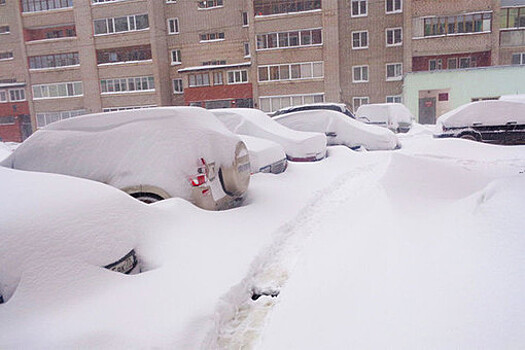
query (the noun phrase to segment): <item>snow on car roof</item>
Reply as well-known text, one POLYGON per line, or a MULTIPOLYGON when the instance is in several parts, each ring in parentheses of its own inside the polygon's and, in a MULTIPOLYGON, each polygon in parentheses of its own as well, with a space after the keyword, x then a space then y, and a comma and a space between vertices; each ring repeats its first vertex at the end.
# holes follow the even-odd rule
POLYGON ((133 199, 124 193, 109 186, 97 182, 61 175, 21 171, 0 167, 0 192, 5 200, 0 201, 0 274, 0 287, 4 288, 1 294, 8 298, 13 291, 24 268, 42 265, 53 259, 69 258, 98 266, 105 266, 118 260, 134 249, 139 238, 146 228, 142 224, 147 206, 133 199))
POLYGON ((260 110, 247 108, 236 108, 232 109, 220 109, 212 111, 217 117, 230 130, 238 134, 253 136, 270 140, 279 143, 284 149, 287 155, 291 157, 301 157, 308 153, 316 152, 314 153, 324 152, 326 148, 326 139, 324 135, 316 132, 306 132, 294 130, 280 124, 260 110))
POLYGON ((400 103, 382 103, 380 104, 367 104, 361 105, 358 109, 356 113, 356 117, 361 117, 365 116, 371 121, 387 121, 389 117, 394 121, 406 123, 411 123, 415 118, 407 107, 400 103))
POLYGON ((282 112, 310 106, 336 106, 343 110, 347 108, 346 104, 342 103, 323 102, 319 102, 317 103, 313 103, 300 105, 296 105, 282 108, 277 111, 282 112))
POLYGON ((469 103, 461 106, 440 116, 437 121, 437 125, 443 125, 447 127, 467 127, 475 124, 486 125, 503 125, 509 122, 516 122, 520 124, 525 123, 525 104, 520 102, 510 101, 488 100, 469 103))
POLYGON ((525 102, 525 94, 516 94, 514 95, 504 95, 499 98, 499 100, 510 101, 525 102))

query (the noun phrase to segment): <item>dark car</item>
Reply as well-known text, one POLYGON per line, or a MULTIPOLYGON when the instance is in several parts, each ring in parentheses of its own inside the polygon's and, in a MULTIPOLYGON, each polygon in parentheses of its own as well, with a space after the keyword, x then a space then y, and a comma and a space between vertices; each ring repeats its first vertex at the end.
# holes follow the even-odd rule
POLYGON ((521 144, 525 144, 525 103, 512 101, 490 100, 470 103, 457 108, 443 115, 437 120, 436 130, 434 137, 440 138, 455 137, 470 140, 498 144, 506 144, 510 145, 521 144))

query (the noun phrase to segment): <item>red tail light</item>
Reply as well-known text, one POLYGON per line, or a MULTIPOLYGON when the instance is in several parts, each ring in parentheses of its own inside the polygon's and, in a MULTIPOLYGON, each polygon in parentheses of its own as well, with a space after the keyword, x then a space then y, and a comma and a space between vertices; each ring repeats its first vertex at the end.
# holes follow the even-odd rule
POLYGON ((207 178, 205 174, 200 174, 198 175, 197 175, 192 178, 191 179, 191 185, 197 187, 202 185, 205 183, 206 183, 207 178))

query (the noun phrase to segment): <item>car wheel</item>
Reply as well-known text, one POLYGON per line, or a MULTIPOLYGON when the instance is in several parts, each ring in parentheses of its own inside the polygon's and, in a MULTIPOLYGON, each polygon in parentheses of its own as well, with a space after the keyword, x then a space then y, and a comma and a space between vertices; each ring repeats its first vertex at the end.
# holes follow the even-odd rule
POLYGON ((219 171, 219 176, 224 192, 231 196, 241 196, 247 191, 250 179, 250 165, 248 151, 244 142, 239 142, 236 147, 234 161, 232 165, 228 167, 221 167, 219 171))
POLYGON ((475 141, 479 141, 478 140, 474 135, 470 134, 463 134, 465 135, 461 135, 460 138, 467 140, 475 141))
POLYGON ((140 192, 136 193, 132 193, 131 196, 137 199, 142 202, 146 203, 147 204, 151 204, 162 200, 165 199, 156 194, 143 192, 140 192))

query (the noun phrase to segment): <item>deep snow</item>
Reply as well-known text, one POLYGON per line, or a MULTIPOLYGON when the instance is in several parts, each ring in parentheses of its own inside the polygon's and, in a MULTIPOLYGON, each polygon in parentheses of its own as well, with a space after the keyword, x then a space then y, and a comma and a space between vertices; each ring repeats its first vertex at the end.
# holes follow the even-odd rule
POLYGON ((147 272, 132 276, 119 275, 88 264, 64 264, 62 256, 49 257, 45 264, 26 270, 12 299, 0 308, 0 348, 148 348, 205 349, 228 348, 297 349, 386 348, 516 348, 525 343, 522 326, 525 320, 525 276, 524 272, 525 146, 494 146, 462 140, 436 140, 427 128, 417 126, 401 138, 402 150, 373 152, 355 152, 341 146, 329 148, 329 158, 316 163, 291 163, 283 175, 259 174, 253 175, 245 206, 222 212, 207 212, 179 199, 170 199, 148 207, 144 222, 149 230, 138 239, 137 250, 147 272), (279 293, 278 297, 262 296, 256 301, 251 300, 252 293, 279 293))

